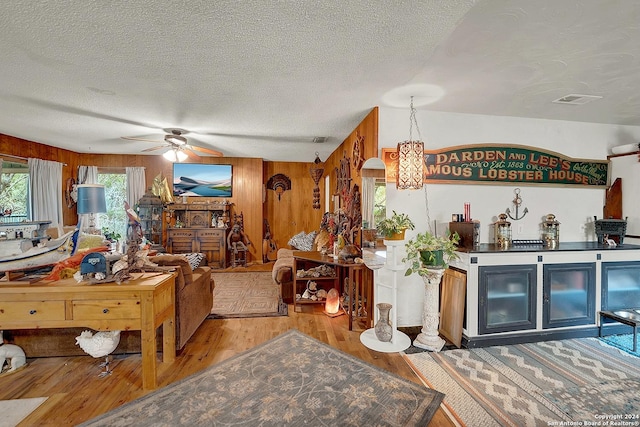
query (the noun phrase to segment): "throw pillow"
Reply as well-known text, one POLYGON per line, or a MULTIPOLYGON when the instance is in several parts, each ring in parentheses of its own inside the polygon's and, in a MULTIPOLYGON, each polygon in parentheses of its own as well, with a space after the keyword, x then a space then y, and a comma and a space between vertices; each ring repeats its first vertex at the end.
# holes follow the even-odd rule
POLYGON ((190 265, 192 270, 194 270, 198 268, 201 262, 204 258, 204 254, 200 253, 186 253, 188 254, 184 254, 188 261, 190 265))
POLYGON ((291 238, 288 243, 291 246, 299 250, 306 251, 313 251, 313 243, 317 233, 316 231, 310 232, 312 233, 307 234, 303 231, 302 231, 291 238))

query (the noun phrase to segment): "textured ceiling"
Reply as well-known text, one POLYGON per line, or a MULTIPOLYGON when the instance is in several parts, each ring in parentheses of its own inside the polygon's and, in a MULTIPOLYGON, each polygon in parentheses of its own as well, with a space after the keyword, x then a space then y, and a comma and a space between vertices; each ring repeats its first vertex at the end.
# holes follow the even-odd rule
POLYGON ((228 157, 259 157, 275 161, 312 161, 316 150, 325 159, 375 105, 399 105, 388 94, 407 94, 406 85, 434 85, 442 89, 442 98, 421 108, 440 111, 567 120, 640 126, 640 2, 633 0, 570 0, 322 1, 274 1, 146 0, 142 1, 36 0, 32 1, 5 1, 0 4, 0 54, 0 133, 86 153, 139 153, 158 144, 122 140, 121 136, 144 137, 162 142, 163 128, 189 129, 189 143, 221 151, 228 157), (552 104, 552 100, 571 94, 602 95, 602 99, 581 106, 552 104), (316 136, 330 138, 320 145, 310 141, 316 136))

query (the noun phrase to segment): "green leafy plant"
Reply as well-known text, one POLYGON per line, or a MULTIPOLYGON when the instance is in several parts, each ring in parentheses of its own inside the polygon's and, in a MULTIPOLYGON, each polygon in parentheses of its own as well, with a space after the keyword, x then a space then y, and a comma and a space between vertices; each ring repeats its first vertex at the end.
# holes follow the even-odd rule
POLYGON ((122 237, 120 233, 114 231, 110 231, 110 230, 106 228, 104 229, 103 230, 103 236, 104 234, 106 240, 113 242, 119 241, 122 237))
POLYGON ((427 231, 419 234, 405 244, 407 255, 402 261, 409 263, 409 267, 405 273, 405 277, 415 272, 422 276, 427 276, 429 268, 446 268, 451 261, 459 258, 457 250, 460 237, 457 232, 452 235, 448 232, 446 236, 437 236, 427 231))
POLYGON ((398 214, 394 209, 391 217, 383 219, 376 224, 376 228, 377 232, 385 237, 390 237, 407 229, 412 230, 416 227, 407 214, 402 213, 398 214))

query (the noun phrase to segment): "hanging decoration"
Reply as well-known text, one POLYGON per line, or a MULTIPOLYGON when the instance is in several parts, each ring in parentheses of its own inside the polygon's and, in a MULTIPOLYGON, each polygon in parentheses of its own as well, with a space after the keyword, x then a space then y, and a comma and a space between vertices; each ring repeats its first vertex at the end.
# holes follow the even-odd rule
POLYGON ((506 208, 505 212, 511 219, 516 221, 522 219, 528 212, 528 208, 525 207, 523 211, 522 210, 522 215, 519 216, 519 209, 522 204, 522 199, 520 195, 520 188, 515 188, 514 191, 515 197, 512 202, 515 208, 515 216, 512 216, 511 213, 510 208, 506 208))
POLYGON ((313 203, 312 205, 313 209, 320 209, 321 205, 320 200, 320 195, 319 182, 322 177, 324 173, 324 163, 320 159, 317 151, 315 154, 315 159, 309 171, 312 178, 315 184, 313 191, 313 203))
POLYGON ((409 140, 397 144, 398 171, 396 178, 396 187, 399 189, 421 189, 423 185, 424 159, 424 143, 422 142, 419 129, 415 115, 416 111, 413 104, 413 95, 410 102, 410 119, 409 140), (415 125, 418 135, 418 139, 413 141, 413 126, 415 125))
POLYGON ((291 182, 290 178, 283 174, 275 174, 268 179, 267 184, 267 188, 276 192, 279 202, 281 199, 281 195, 286 191, 291 189, 291 182))
POLYGON ((364 143, 365 137, 360 135, 356 129, 356 137, 353 144, 352 153, 352 164, 358 175, 360 174, 360 171, 364 162, 364 143))

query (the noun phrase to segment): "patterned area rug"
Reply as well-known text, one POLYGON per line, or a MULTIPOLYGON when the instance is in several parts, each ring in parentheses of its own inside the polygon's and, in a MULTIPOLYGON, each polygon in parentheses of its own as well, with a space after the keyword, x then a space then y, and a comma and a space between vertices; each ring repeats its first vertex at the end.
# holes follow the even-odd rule
MULTIPOLYGON (((404 356, 429 386, 446 394, 444 402, 467 426, 537 426, 560 425, 602 425, 605 416, 617 415, 622 417, 640 413, 640 358, 628 354, 606 344, 595 338, 584 338, 567 340, 471 349, 450 350, 438 353, 419 353, 404 356)), ((638 418, 626 420, 638 423, 638 418)))
POLYGON ((213 306, 209 318, 230 318, 253 317, 288 316, 287 304, 283 303, 280 292, 280 286, 274 283, 271 272, 231 272, 229 273, 212 273, 215 284, 215 288, 213 292, 213 306))
POLYGON ((30 414, 38 408, 48 397, 40 397, 38 398, 28 398, 24 399, 2 400, 0 402, 0 427, 15 427, 30 414))
POLYGON ((81 426, 122 426, 126 425, 147 426, 205 425, 212 426, 388 426, 426 426, 441 402, 442 394, 378 368, 331 347, 296 330, 291 330, 265 343, 173 384, 151 393, 86 423, 81 426))
POLYGON ((622 335, 613 335, 607 336, 600 338, 604 342, 636 356, 640 357, 640 333, 636 339, 638 344, 637 347, 638 347, 636 352, 633 351, 633 334, 624 334, 622 335))

